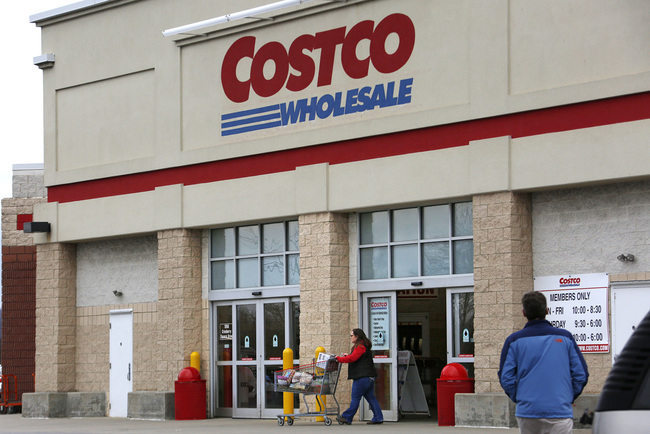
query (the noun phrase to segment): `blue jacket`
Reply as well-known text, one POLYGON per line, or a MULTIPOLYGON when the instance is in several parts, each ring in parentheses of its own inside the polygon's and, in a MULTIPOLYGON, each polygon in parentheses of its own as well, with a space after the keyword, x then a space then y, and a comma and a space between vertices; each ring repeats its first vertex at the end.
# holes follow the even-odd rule
POLYGON ((523 329, 510 335, 506 340, 501 354, 500 367, 498 374, 501 385, 508 396, 517 404, 516 416, 524 418, 573 418, 572 403, 581 393, 587 383, 589 374, 586 363, 572 335, 566 330, 553 327, 547 320, 534 320, 528 322, 523 329))

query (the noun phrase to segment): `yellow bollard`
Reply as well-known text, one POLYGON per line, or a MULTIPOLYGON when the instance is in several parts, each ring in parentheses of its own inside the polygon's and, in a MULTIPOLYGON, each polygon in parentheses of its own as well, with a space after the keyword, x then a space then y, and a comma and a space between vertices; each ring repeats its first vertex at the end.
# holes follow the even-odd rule
POLYGON ((200 354, 196 351, 191 353, 190 358, 190 367, 192 367, 196 369, 200 372, 201 371, 200 366, 200 354))
MULTIPOLYGON (((294 394, 290 392, 283 392, 283 408, 284 414, 294 414, 294 394)), ((290 348, 286 348, 283 352, 283 370, 289 369, 293 368, 293 350, 290 348)))
MULTIPOLYGON (((316 396, 316 411, 321 412, 325 412, 326 410, 326 397, 324 396, 316 396)), ((326 351, 324 347, 321 346, 316 349, 315 354, 315 360, 317 361, 320 353, 324 353, 326 351)), ((318 416, 315 420, 320 422, 324 421, 324 417, 320 416, 318 416)))

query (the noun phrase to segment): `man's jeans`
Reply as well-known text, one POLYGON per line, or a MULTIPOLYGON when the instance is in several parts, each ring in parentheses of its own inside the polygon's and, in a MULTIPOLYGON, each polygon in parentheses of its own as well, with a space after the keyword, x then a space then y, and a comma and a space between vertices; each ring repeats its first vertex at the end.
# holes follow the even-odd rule
POLYGON ((358 409, 362 397, 364 397, 368 403, 373 414, 372 422, 378 422, 383 421, 383 415, 378 401, 374 393, 375 379, 370 377, 364 377, 352 381, 351 403, 349 408, 340 415, 349 422, 351 422, 358 409))

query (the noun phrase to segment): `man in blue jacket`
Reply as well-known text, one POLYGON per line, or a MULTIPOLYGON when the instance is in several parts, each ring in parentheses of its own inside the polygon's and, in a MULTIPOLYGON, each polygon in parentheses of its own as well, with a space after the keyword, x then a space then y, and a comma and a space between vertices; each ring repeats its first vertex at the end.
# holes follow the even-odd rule
POLYGON ((573 426, 573 413, 572 404, 583 391, 589 376, 586 363, 571 333, 566 330, 553 327, 545 318, 547 311, 546 297, 540 292, 532 291, 525 294, 522 299, 523 314, 529 320, 523 329, 512 334, 506 339, 502 351, 498 375, 502 387, 508 396, 517 404, 516 414, 521 434, 571 434, 573 426))

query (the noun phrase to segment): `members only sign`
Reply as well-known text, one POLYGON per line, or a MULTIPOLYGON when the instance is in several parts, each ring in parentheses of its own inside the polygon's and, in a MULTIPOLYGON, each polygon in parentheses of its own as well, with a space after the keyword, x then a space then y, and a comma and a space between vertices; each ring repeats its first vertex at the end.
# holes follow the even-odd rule
POLYGON ((608 308, 607 297, 609 281, 606 273, 576 275, 536 277, 534 281, 534 289, 543 293, 547 297, 548 311, 546 319, 554 326, 570 331, 583 353, 598 353, 609 352, 609 333, 607 316, 608 308))

